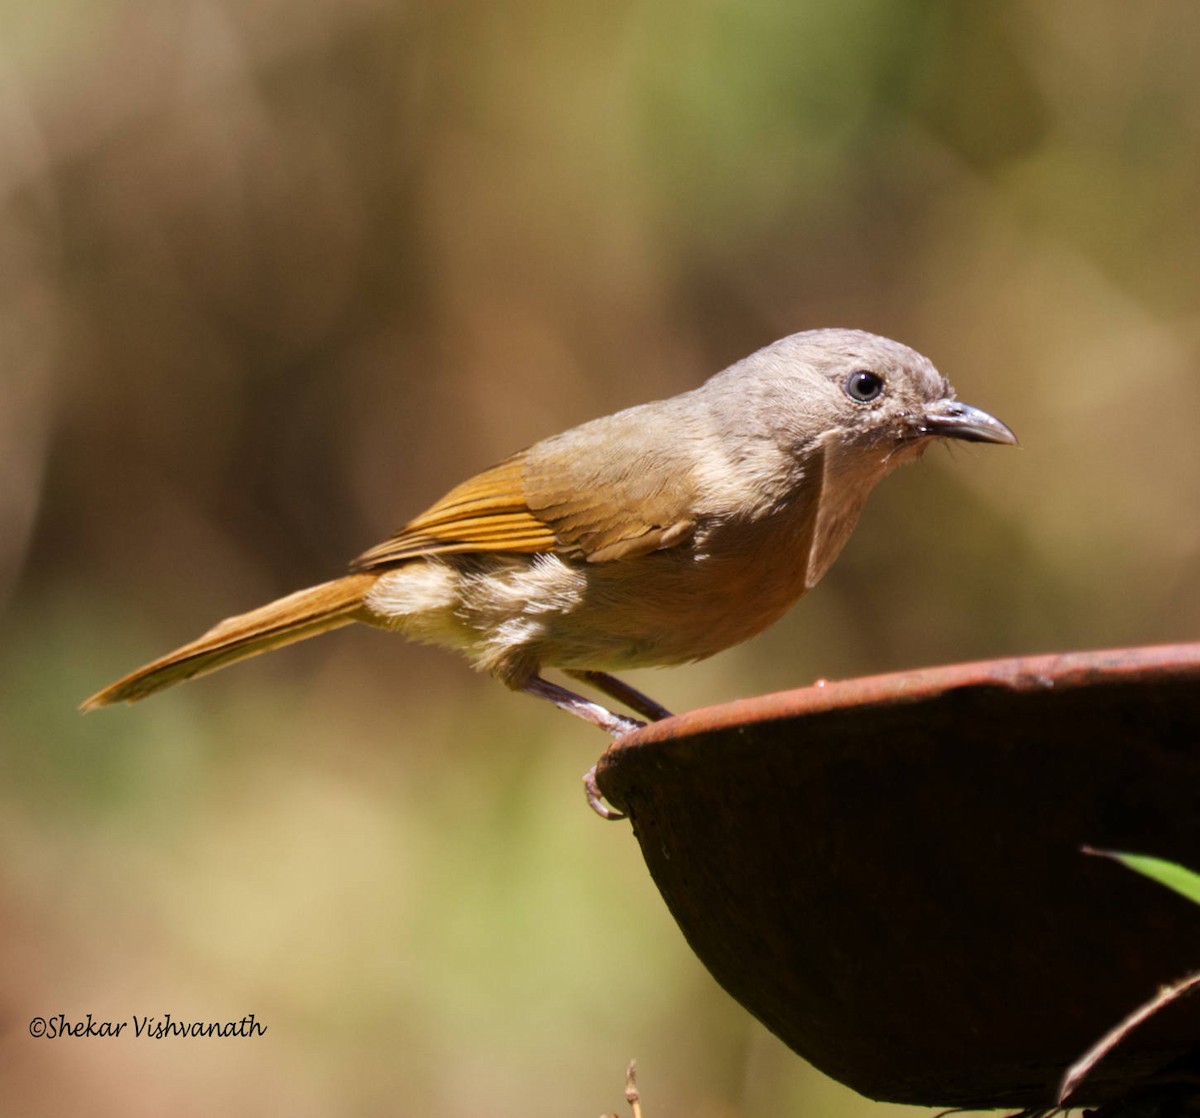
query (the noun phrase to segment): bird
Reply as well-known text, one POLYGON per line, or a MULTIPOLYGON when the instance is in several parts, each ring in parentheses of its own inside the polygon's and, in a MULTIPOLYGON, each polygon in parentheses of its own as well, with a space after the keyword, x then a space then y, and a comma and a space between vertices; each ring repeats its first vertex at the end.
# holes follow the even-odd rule
MULTIPOLYGON (((897 466, 916 459, 937 439, 1015 445, 1013 430, 987 412, 958 401, 954 389, 926 357, 899 342, 858 329, 828 328, 803 331, 775 341, 682 394, 624 409, 544 439, 471 477, 353 562, 346 574, 221 621, 199 637, 121 678, 84 700, 82 710, 140 700, 164 688, 272 649, 357 622, 397 631, 411 640, 451 648, 510 688, 544 699, 617 738, 645 725, 544 677, 544 669, 557 668, 646 719, 659 721, 671 712, 611 673, 628 669, 696 662, 755 636, 778 619, 826 573, 852 532, 870 490, 897 466)), ((604 816, 620 817, 601 803, 593 769, 584 777, 589 803, 604 816)))

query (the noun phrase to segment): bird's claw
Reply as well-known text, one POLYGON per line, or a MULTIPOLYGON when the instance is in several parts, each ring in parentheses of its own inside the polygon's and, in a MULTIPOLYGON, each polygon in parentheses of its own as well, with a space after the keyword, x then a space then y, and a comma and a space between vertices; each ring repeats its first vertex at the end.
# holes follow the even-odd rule
POLYGON ((610 807, 603 802, 603 798, 596 779, 596 767, 594 764, 584 775, 583 780, 587 801, 592 810, 602 818, 609 821, 617 821, 627 818, 624 814, 610 807))

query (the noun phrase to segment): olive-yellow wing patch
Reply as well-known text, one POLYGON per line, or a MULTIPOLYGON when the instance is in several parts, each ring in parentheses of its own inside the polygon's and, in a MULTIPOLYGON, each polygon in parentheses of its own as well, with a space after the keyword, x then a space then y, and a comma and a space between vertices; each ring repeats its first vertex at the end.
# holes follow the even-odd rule
POLYGON ((353 564, 355 570, 371 569, 426 555, 472 552, 511 552, 532 553, 555 550, 556 540, 553 528, 527 508, 522 481, 522 459, 519 454, 473 477, 452 490, 439 501, 408 523, 395 536, 362 554, 353 564))

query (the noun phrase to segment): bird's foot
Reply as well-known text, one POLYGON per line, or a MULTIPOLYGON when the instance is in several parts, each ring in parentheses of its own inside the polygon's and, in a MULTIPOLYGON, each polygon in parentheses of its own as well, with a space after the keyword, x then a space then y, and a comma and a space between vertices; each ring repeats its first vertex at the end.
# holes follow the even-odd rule
POLYGON ((603 797, 598 785, 596 777, 596 768, 594 764, 584 775, 583 779, 586 798, 589 805, 596 814, 608 821, 617 821, 627 818, 624 814, 610 807, 603 802, 603 797))
MULTIPOLYGON (((645 723, 617 714, 558 685, 534 675, 522 688, 527 693, 546 699, 559 708, 577 716, 608 733, 614 740, 643 727, 645 723)), ((613 821, 625 818, 623 814, 605 805, 596 781, 596 769, 594 765, 584 776, 585 793, 589 806, 604 819, 613 821)))

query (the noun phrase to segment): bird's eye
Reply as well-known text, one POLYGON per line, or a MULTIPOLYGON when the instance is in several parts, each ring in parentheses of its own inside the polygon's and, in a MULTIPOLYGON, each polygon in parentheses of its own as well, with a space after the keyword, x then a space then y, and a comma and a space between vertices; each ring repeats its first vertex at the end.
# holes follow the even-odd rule
POLYGON ((862 403, 871 402, 882 394, 884 387, 884 380, 879 374, 869 371, 857 371, 850 374, 845 383, 844 388, 846 393, 852 400, 862 403))

